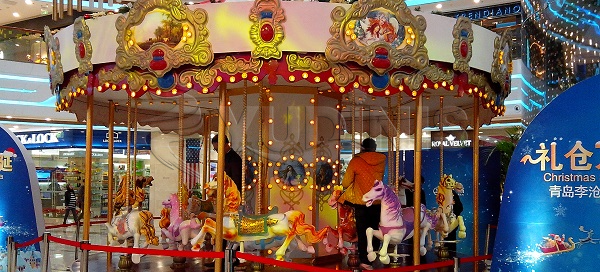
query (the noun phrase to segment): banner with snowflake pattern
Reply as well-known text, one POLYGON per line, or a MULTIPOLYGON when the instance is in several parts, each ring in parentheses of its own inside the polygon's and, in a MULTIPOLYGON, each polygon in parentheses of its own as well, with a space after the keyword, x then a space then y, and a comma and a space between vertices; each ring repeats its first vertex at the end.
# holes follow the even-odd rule
MULTIPOLYGON (((23 243, 39 237, 44 232, 44 219, 42 213, 40 191, 33 160, 29 151, 25 149, 22 143, 11 131, 0 125, 0 271, 10 271, 7 267, 8 262, 7 249, 7 237, 11 235, 16 243, 23 243)), ((40 271, 41 261, 40 247, 38 243, 24 247, 18 249, 15 270, 21 272, 40 271)))
POLYGON ((598 271, 598 261, 600 249, 600 221, 597 216, 600 212, 600 132, 600 76, 596 76, 574 86, 561 94, 542 110, 524 132, 513 154, 509 167, 503 194, 498 227, 493 254, 492 271, 505 272, 528 271, 548 271, 593 272, 598 271))

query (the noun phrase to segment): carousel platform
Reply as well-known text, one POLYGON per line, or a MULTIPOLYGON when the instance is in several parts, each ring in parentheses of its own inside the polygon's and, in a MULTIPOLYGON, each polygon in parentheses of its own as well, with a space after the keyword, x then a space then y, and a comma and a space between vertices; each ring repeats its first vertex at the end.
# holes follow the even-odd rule
MULTIPOLYGON (((179 270, 175 270, 170 267, 173 262, 172 257, 160 256, 144 256, 139 264, 134 264, 131 271, 150 271, 154 272, 187 271, 214 271, 214 269, 205 265, 212 260, 205 260, 201 258, 187 259, 185 269, 179 270)), ((50 262, 51 271, 80 271, 78 262, 76 261, 74 248, 60 244, 52 243, 50 249, 50 262)), ((88 267, 89 271, 119 271, 118 264, 121 254, 113 254, 111 270, 107 269, 106 260, 107 254, 103 252, 90 252, 89 265, 88 267)), ((104 226, 100 225, 92 225, 90 229, 90 242, 93 244, 104 244, 106 240, 106 236, 104 226)), ((76 231, 74 225, 66 228, 62 228, 50 229, 51 235, 70 240, 75 240, 76 231)), ((340 262, 328 263, 318 265, 319 268, 328 268, 334 270, 348 270, 345 259, 340 262)), ((290 272, 303 271, 265 265, 263 271, 266 272, 290 272)), ((430 263, 436 261, 436 255, 430 252, 421 259, 421 263, 430 263)), ((243 263, 235 268, 235 271, 253 271, 250 263, 243 263)), ((473 266, 466 264, 461 266, 460 271, 474 271, 473 266)), ((376 262, 374 265, 375 271, 381 269, 389 269, 389 267, 376 262)), ((451 267, 439 269, 421 270, 422 271, 452 271, 451 267)), ((310 260, 305 259, 297 260, 293 261, 305 264, 311 264, 310 260)), ((56 222, 53 221, 46 224, 51 225, 56 222)), ((481 269, 478 271, 485 271, 481 269)))

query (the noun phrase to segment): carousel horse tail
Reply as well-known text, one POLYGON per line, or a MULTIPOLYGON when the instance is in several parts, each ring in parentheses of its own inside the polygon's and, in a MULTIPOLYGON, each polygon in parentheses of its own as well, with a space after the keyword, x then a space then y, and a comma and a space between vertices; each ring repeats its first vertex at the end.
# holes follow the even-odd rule
POLYGON ((297 235, 305 235, 307 242, 312 244, 317 243, 323 240, 327 236, 327 232, 332 228, 328 227, 324 228, 319 231, 316 231, 316 228, 312 225, 305 223, 305 217, 304 213, 296 211, 297 212, 288 214, 288 220, 290 220, 297 235))
POLYGON ((161 218, 159 222, 159 227, 162 229, 167 229, 170 224, 170 209, 168 208, 163 208, 161 211, 161 218))
POLYGON ((140 230, 140 234, 144 235, 146 237, 146 241, 148 244, 157 245, 159 244, 159 240, 157 236, 155 235, 155 231, 153 223, 152 224, 153 216, 149 211, 140 211, 139 214, 140 224, 141 222, 140 230))

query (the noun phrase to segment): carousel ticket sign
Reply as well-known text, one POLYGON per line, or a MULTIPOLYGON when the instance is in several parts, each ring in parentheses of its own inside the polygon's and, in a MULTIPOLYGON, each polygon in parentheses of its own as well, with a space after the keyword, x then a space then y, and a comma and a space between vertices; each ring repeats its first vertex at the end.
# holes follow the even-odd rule
POLYGON ((600 76, 596 76, 574 86, 555 98, 533 121, 524 133, 513 154, 506 179, 493 255, 492 271, 598 271, 597 265, 600 237, 593 232, 600 230, 600 222, 597 218, 600 208, 600 156, 600 122, 600 112, 597 107, 597 103, 600 99, 600 76))
MULTIPOLYGON (((8 271, 7 265, 8 261, 7 250, 7 237, 12 236, 17 243, 23 243, 39 237, 44 232, 44 222, 42 214, 40 192, 34 162, 30 155, 21 142, 11 131, 0 125, 0 233, 0 271, 8 271)), ((18 249, 17 266, 17 271, 40 271, 41 257, 39 243, 18 249)))

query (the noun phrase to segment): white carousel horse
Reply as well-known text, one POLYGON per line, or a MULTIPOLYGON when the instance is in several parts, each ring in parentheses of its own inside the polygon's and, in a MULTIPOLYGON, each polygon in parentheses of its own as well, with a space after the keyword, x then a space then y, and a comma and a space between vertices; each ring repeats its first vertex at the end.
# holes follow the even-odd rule
POLYGON ((462 239, 466 238, 466 229, 463 218, 464 217, 455 215, 453 211, 453 205, 454 203, 452 190, 456 190, 460 194, 464 193, 464 188, 462 184, 453 179, 452 175, 444 174, 437 188, 436 201, 439 207, 442 211, 445 216, 447 221, 449 225, 448 230, 443 232, 439 232, 442 237, 443 238, 447 237, 449 233, 458 227, 459 229, 457 235, 457 237, 462 239))
MULTIPOLYGON (((123 213, 114 217, 110 224, 105 222, 108 232, 108 240, 111 246, 122 244, 127 247, 126 239, 133 237, 133 248, 146 248, 149 244, 158 245, 158 237, 156 237, 153 221, 153 215, 148 211, 141 211, 135 210, 133 211, 123 213), (140 247, 140 238, 143 234, 145 237, 145 243, 140 247)), ((132 254, 132 261, 136 264, 140 262, 141 255, 137 254, 132 254)))
MULTIPOLYGON (((290 243, 299 235, 304 235, 306 242, 312 244, 320 242, 326 237, 329 227, 317 231, 314 226, 305 223, 305 214, 296 210, 291 210, 284 213, 277 213, 276 207, 269 214, 257 215, 246 215, 242 212, 235 214, 226 214, 223 218, 223 238, 229 241, 241 243, 241 248, 244 248, 243 241, 255 241, 267 239, 275 237, 284 237, 283 243, 275 253, 277 260, 282 260, 290 243)), ((193 246, 192 250, 198 251, 201 247, 207 233, 210 233, 212 237, 216 237, 216 222, 211 218, 207 218, 200 232, 192 241, 193 246)))
POLYGON ((180 215, 178 210, 180 209, 178 196, 175 194, 171 194, 169 198, 161 203, 164 207, 161 213, 161 220, 160 224, 161 230, 161 243, 163 244, 163 248, 166 249, 175 246, 177 243, 177 249, 181 251, 189 243, 190 239, 198 234, 202 225, 199 219, 194 217, 185 221, 180 215))
MULTIPOLYGON (((375 260, 377 254, 374 251, 372 243, 373 235, 383 241, 379 255, 380 261, 384 264, 389 264, 390 260, 388 252, 388 244, 396 245, 414 236, 414 207, 401 208, 400 202, 398 198, 391 188, 380 181, 376 181, 370 191, 362 197, 368 207, 376 200, 381 200, 381 212, 379 229, 368 228, 366 232, 367 236, 367 245, 368 259, 371 261, 375 260)), ((425 238, 429 230, 443 226, 446 223, 438 222, 438 218, 444 220, 446 218, 426 209, 422 203, 420 215, 420 235, 419 239, 420 247, 420 254, 424 256, 426 252, 425 243, 425 238)))

